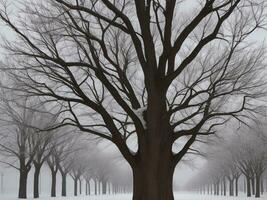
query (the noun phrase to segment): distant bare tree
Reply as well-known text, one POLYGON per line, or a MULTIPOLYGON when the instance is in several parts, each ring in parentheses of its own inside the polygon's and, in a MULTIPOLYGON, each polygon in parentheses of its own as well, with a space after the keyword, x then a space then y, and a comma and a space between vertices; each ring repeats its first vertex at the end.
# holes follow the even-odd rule
POLYGON ((47 164, 50 170, 51 174, 51 194, 50 192, 51 197, 56 197, 56 189, 57 177, 57 173, 59 169, 58 162, 59 164, 59 157, 55 149, 56 148, 53 148, 51 153, 47 160, 47 164))
MULTIPOLYGON (((36 146, 35 153, 33 160, 33 164, 35 169, 34 175, 33 194, 34 198, 39 198, 39 179, 41 167, 43 166, 44 162, 46 162, 51 153, 51 149, 53 149, 52 144, 53 137, 54 132, 52 131, 39 131, 29 137, 31 137, 31 142, 33 146, 36 146)), ((52 126, 54 126, 55 120, 56 122, 56 117, 47 112, 46 113, 43 109, 39 114, 38 116, 35 116, 35 118, 39 118, 40 123, 38 128, 42 130, 44 130, 52 126)))
MULTIPOLYGON (((246 137, 243 136, 240 140, 239 144, 237 148, 237 161, 239 165, 240 168, 247 178, 247 185, 251 183, 252 181, 252 193, 256 198, 260 197, 261 191, 261 182, 262 176, 265 171, 267 167, 267 157, 266 140, 263 138, 258 134, 250 135, 252 134, 246 133, 246 137)), ((250 188, 247 188, 248 192, 248 196, 250 196, 249 191, 250 193, 250 188)), ((260 128, 256 127, 258 128, 253 130, 259 132, 260 128)), ((249 132, 251 131, 250 129, 249 132)))
POLYGON ((72 158, 73 164, 71 168, 70 175, 72 178, 74 182, 74 196, 77 196, 78 194, 78 181, 80 184, 80 194, 81 192, 81 179, 84 174, 87 171, 88 167, 88 163, 85 156, 83 154, 81 157, 81 152, 77 153, 77 151, 74 155, 73 160, 72 158))
POLYGON ((62 182, 61 185, 61 194, 62 196, 66 196, 67 194, 67 174, 70 172, 73 165, 73 154, 80 149, 80 147, 78 147, 77 139, 78 141, 77 134, 76 136, 72 134, 74 130, 70 129, 71 131, 64 129, 66 128, 66 127, 62 129, 64 133, 63 140, 62 139, 62 135, 60 141, 56 148, 58 153, 57 154, 59 159, 57 161, 60 163, 57 163, 59 171, 60 171, 61 175, 62 182), (66 132, 64 132, 64 130, 66 130, 66 132))
POLYGON ((250 36, 265 23, 265 0, 220 0, 192 1, 192 10, 186 6, 187 1, 160 1, 154 0, 136 1, 107 1, 42 0, 38 1, 30 1, 25 4, 24 15, 13 22, 13 17, 8 15, 8 8, 3 4, 0 17, 18 36, 14 42, 6 41, 6 49, 16 57, 3 68, 10 69, 11 75, 15 70, 21 87, 16 89, 25 91, 29 94, 43 97, 48 102, 59 103, 65 108, 62 112, 62 125, 73 125, 83 131, 111 141, 116 145, 124 157, 132 167, 134 184, 133 200, 173 200, 173 175, 175 167, 188 152, 193 151, 192 145, 202 136, 215 134, 217 126, 225 123, 233 118, 242 121, 249 113, 256 112, 255 105, 251 101, 259 98, 265 93, 263 65, 264 55, 263 48, 254 47, 247 42, 250 36), (177 153, 172 151, 173 143, 187 138, 177 153), (132 138, 136 138, 137 150, 133 151, 126 143, 132 138))
POLYGON ((86 195, 91 195, 91 185, 90 183, 93 177, 93 175, 90 169, 86 170, 86 171, 83 175, 83 177, 86 183, 86 195))

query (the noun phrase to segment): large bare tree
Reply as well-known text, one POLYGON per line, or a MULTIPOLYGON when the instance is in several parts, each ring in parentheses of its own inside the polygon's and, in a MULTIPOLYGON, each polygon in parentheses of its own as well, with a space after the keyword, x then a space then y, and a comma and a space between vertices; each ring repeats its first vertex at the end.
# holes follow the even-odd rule
POLYGON ((3 5, 0 17, 18 36, 14 41, 6 41, 6 48, 15 57, 5 66, 13 71, 17 69, 16 77, 20 82, 20 90, 42 97, 49 102, 61 104, 62 125, 73 125, 86 132, 113 142, 131 166, 133 173, 133 200, 173 200, 173 175, 175 167, 187 152, 194 151, 191 145, 201 137, 215 133, 217 126, 223 124, 232 118, 242 121, 246 115, 254 110, 252 101, 262 96, 263 75, 262 71, 264 50, 249 43, 250 36, 264 24, 265 12, 264 0, 213 0, 193 1, 189 7, 188 1, 128 0, 90 0, 86 1, 72 0, 47 0, 33 1, 29 0, 24 2, 23 14, 18 18, 8 14, 8 7, 3 5), (173 144, 180 140, 185 141, 180 146, 179 151, 172 151, 173 144), (129 140, 136 141, 136 148, 127 145, 129 140))

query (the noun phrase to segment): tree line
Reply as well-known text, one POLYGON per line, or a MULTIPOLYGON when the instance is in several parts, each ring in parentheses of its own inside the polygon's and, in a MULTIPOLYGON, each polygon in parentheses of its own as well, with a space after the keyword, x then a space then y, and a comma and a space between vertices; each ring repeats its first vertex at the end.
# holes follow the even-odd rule
POLYGON ((213 153, 210 154, 206 163, 198 176, 192 181, 193 187, 203 194, 225 195, 229 194, 229 196, 238 196, 241 189, 250 198, 253 194, 258 199, 267 187, 266 168, 267 170, 267 140, 266 127, 259 125, 253 128, 239 130, 237 134, 228 138, 226 142, 222 144, 216 145, 216 148, 212 148, 213 153))
POLYGON ((51 176, 51 197, 56 197, 57 179, 57 174, 61 173, 61 196, 67 196, 67 176, 70 176, 74 182, 74 190, 73 194, 76 196, 82 192, 83 182, 86 182, 86 194, 101 194, 125 192, 130 190, 129 180, 127 179, 130 175, 125 172, 125 180, 117 178, 114 174, 123 173, 123 171, 114 160, 113 156, 108 156, 103 153, 103 149, 97 147, 96 142, 91 142, 92 138, 84 135, 71 127, 65 127, 58 129, 51 129, 57 122, 57 116, 51 114, 37 98, 32 99, 24 96, 19 98, 14 96, 14 92, 10 92, 2 90, 0 106, 1 112, 0 122, 1 126, 0 137, 0 163, 18 170, 19 174, 19 187, 18 198, 27 198, 27 181, 30 170, 34 170, 33 191, 33 198, 39 198, 39 184, 40 172, 45 164, 49 169, 51 176))

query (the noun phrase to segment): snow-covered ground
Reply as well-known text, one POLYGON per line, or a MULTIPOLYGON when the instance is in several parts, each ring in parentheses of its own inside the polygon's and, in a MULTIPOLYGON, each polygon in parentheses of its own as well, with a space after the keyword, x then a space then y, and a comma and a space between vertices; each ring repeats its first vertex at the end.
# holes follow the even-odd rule
MULTIPOLYGON (((227 197, 221 196, 205 195, 201 195, 193 193, 184 192, 180 192, 175 194, 175 200, 256 200, 256 198, 247 198, 243 195, 240 195, 240 197, 231 197, 225 196, 227 197)), ((97 196, 91 195, 93 196, 85 196, 73 197, 71 196, 62 198, 62 197, 52 198, 46 197, 42 197, 38 199, 43 200, 131 200, 131 195, 109 195, 97 196)), ((18 200, 16 197, 15 199, 13 194, 12 196, 14 197, 8 196, 1 196, 0 194, 0 200, 18 200)), ((260 198, 263 199, 267 199, 267 194, 260 198)), ((31 199, 33 198, 28 198, 31 199)))

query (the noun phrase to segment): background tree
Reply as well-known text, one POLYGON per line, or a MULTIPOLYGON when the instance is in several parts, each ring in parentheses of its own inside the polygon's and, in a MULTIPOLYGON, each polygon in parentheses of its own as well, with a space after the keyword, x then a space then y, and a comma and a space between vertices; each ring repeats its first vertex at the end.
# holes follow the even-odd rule
POLYGON ((131 166, 133 173, 133 199, 173 200, 172 181, 175 167, 192 147, 199 136, 214 134, 217 126, 223 124, 232 118, 240 120, 249 112, 257 111, 249 100, 259 98, 263 92, 262 70, 264 50, 247 43, 249 36, 264 24, 265 14, 265 1, 261 0, 254 2, 249 0, 197 1, 189 8, 185 9, 186 1, 158 1, 154 0, 138 1, 97 1, 48 0, 26 2, 22 21, 20 17, 14 24, 12 16, 8 16, 8 9, 4 4, 0 17, 18 36, 14 42, 6 42, 6 49, 17 58, 12 59, 19 62, 9 63, 6 67, 12 72, 17 69, 16 79, 20 81, 20 89, 32 95, 42 96, 49 102, 63 104, 62 125, 71 125, 80 128, 80 130, 108 140, 114 143, 131 166), (172 152, 172 146, 177 141, 183 140, 187 138, 178 152, 172 152), (136 138, 136 149, 131 149, 127 144, 128 138, 136 138))
POLYGON ((86 158, 83 153, 81 156, 81 152, 76 152, 74 155, 73 160, 73 164, 71 168, 70 175, 72 178, 74 182, 74 196, 77 196, 78 194, 78 181, 80 184, 80 189, 81 187, 81 181, 80 181, 85 172, 86 172, 88 163, 87 164, 86 158))
POLYGON ((56 116, 54 116, 50 113, 42 108, 39 108, 39 112, 37 117, 36 115, 35 118, 39 118, 40 124, 38 124, 38 129, 41 131, 36 131, 36 133, 31 135, 30 137, 32 145, 36 147, 35 150, 35 154, 33 159, 33 163, 35 170, 34 175, 33 194, 34 198, 39 198, 39 178, 42 165, 43 166, 44 162, 46 162, 51 153, 51 151, 53 148, 52 143, 53 145, 54 136, 54 132, 52 131, 42 131, 54 126, 56 120, 56 116))
POLYGON ((73 154, 81 148, 77 146, 80 144, 76 141, 79 141, 77 135, 73 135, 73 131, 71 127, 69 132, 66 128, 66 127, 60 132, 63 132, 63 137, 61 134, 58 139, 59 141, 56 148, 57 148, 58 155, 59 159, 56 161, 60 162, 57 164, 60 172, 62 181, 61 186, 61 195, 66 197, 67 193, 67 176, 71 169, 73 164, 73 154))
MULTIPOLYGON (((235 190, 235 195, 238 196, 240 187, 239 186, 239 179, 244 179, 244 192, 246 192, 248 197, 251 197, 252 193, 257 199, 260 195, 264 191, 262 183, 263 175, 266 170, 266 151, 265 128, 264 128, 258 124, 256 126, 254 125, 247 128, 242 127, 237 131, 236 135, 232 135, 224 144, 219 144, 217 143, 216 147, 210 149, 210 151, 215 153, 210 153, 213 157, 209 157, 203 171, 199 177, 196 177, 197 180, 195 185, 196 189, 200 187, 202 192, 205 191, 202 187, 210 181, 204 178, 205 177, 210 177, 214 180, 218 180, 219 174, 222 173, 224 177, 227 177, 229 186, 229 196, 234 196, 234 188, 235 190)), ((217 194, 217 190, 214 186, 214 194, 217 194)), ((221 187, 226 187, 222 185, 221 187)))
POLYGON ((20 175, 19 180, 19 187, 18 198, 27 198, 27 182, 28 174, 31 168, 33 163, 39 155, 36 154, 40 152, 40 146, 44 138, 37 136, 38 128, 42 128, 44 124, 40 113, 38 110, 39 105, 34 103, 32 99, 26 98, 20 98, 14 97, 14 93, 9 93, 10 96, 4 95, 2 92, 2 97, 0 106, 2 115, 1 116, 1 124, 3 127, 1 133, 0 151, 5 157, 5 159, 0 161, 0 162, 19 170, 20 175))

